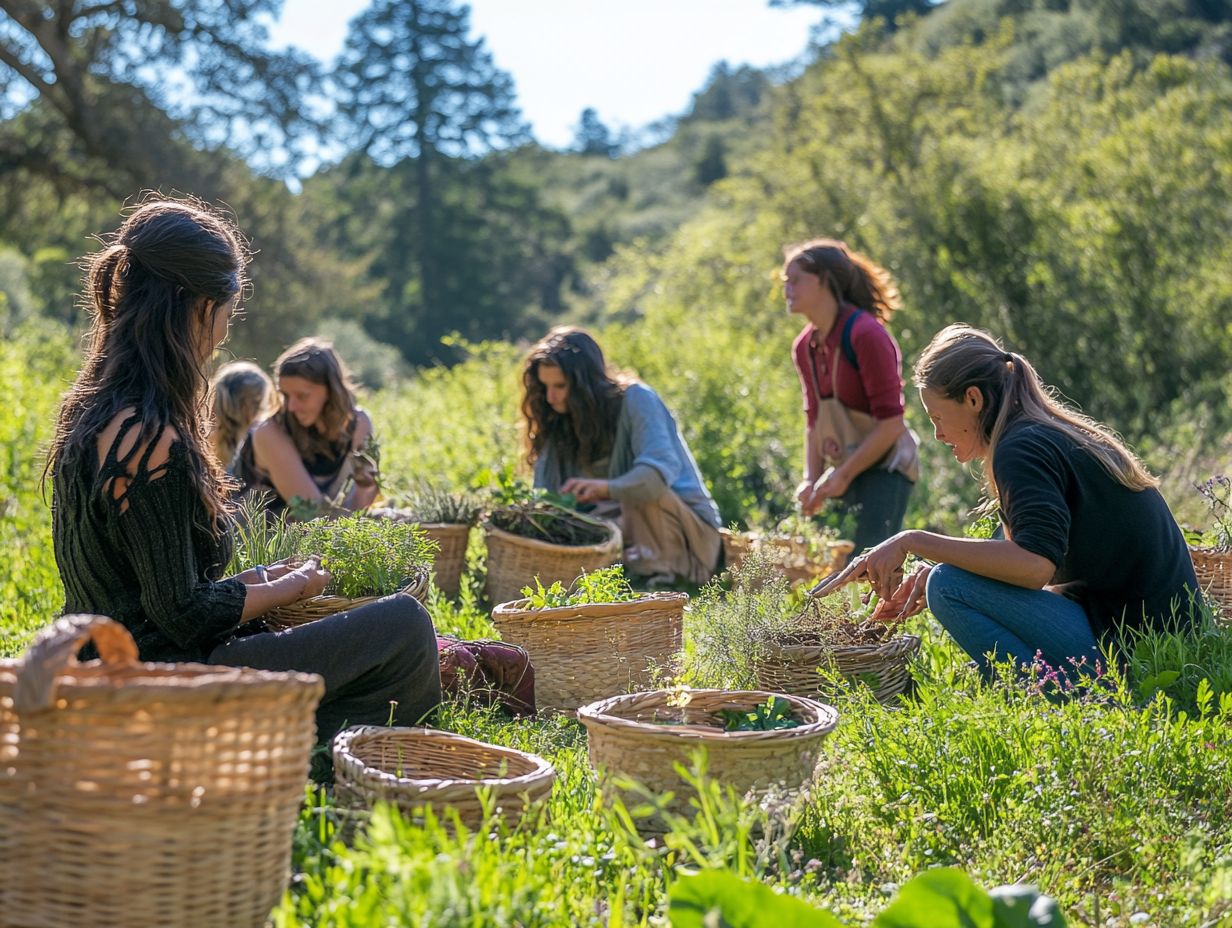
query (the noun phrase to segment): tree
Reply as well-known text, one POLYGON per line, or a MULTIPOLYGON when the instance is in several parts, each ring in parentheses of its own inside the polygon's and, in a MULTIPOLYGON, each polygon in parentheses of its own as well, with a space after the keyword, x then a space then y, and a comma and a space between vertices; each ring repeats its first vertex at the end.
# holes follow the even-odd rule
POLYGON ((581 112, 579 124, 575 129, 573 149, 582 155, 599 155, 612 158, 619 154, 619 147, 614 140, 610 129, 602 122, 594 108, 588 107, 581 112))
MULTIPOLYGON (((888 29, 893 30, 897 19, 902 16, 911 14, 924 15, 932 10, 941 0, 854 0, 854 4, 857 8, 862 19, 869 20, 879 17, 885 20, 888 29)), ((852 6, 852 0, 770 0, 770 7, 788 7, 802 5, 814 5, 829 9, 852 6)))
MULTIPOLYGON (((411 356, 430 356, 441 335, 468 326, 468 306, 450 305, 451 279, 461 258, 455 247, 460 223, 482 221, 482 213, 466 214, 444 210, 443 197, 475 157, 525 141, 529 136, 515 103, 512 79, 495 66, 482 40, 470 38, 469 9, 446 0, 379 0, 352 23, 335 75, 346 146, 365 153, 377 164, 392 166, 400 182, 408 182, 408 196, 390 218, 392 238, 405 248, 405 257, 388 267, 387 292, 395 308, 415 318, 402 323, 396 342, 411 356)), ((472 173, 469 182, 483 183, 487 177, 472 173)))
POLYGON ((59 178, 75 186, 100 187, 123 196, 135 187, 184 182, 174 171, 185 166, 185 147, 214 148, 226 145, 254 163, 273 170, 294 160, 297 144, 312 127, 301 102, 315 74, 298 52, 270 52, 264 20, 279 12, 282 0, 144 0, 140 2, 0 0, 0 116, 8 120, 0 137, 0 169, 21 169, 59 178))

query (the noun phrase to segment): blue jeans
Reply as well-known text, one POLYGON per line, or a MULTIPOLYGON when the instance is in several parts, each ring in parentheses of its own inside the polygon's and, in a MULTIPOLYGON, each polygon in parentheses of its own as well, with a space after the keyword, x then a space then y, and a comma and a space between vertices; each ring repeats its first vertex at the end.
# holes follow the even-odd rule
POLYGON ((998 662, 1012 658, 1016 667, 1032 663, 1037 653, 1052 667, 1072 672, 1071 658, 1078 662, 1085 657, 1088 669, 1101 654, 1086 614, 1081 605, 1049 591, 1024 588, 980 576, 948 564, 939 564, 932 569, 927 582, 927 604, 932 613, 963 649, 976 660, 985 679, 992 677, 992 662, 987 655, 992 652, 998 662))

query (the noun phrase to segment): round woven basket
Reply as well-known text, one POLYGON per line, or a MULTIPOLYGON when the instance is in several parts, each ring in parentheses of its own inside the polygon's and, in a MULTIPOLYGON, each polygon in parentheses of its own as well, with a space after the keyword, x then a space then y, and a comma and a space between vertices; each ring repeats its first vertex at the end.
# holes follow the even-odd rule
POLYGON ((519 597, 524 586, 532 585, 537 576, 546 588, 556 581, 568 584, 581 574, 611 565, 619 559, 622 548, 622 535, 615 524, 608 523, 610 534, 607 540, 596 545, 576 546, 558 545, 519 536, 497 528, 489 522, 484 527, 488 554, 486 590, 489 601, 496 604, 512 601, 519 597))
POLYGON ((481 788, 490 795, 497 812, 512 827, 531 803, 548 798, 556 775, 551 763, 536 755, 486 743, 447 732, 423 728, 387 728, 367 726, 346 729, 335 738, 332 747, 335 775, 335 797, 339 805, 353 811, 368 811, 378 800, 393 803, 407 816, 422 818, 423 807, 431 805, 439 819, 447 807, 456 810, 462 823, 473 830, 484 822, 481 788))
POLYGON ((21 661, 0 661, 0 859, 5 863, 0 888, 0 924, 15 926, 88 925, 92 928, 262 926, 282 895, 290 875, 291 843, 303 796, 315 734, 314 710, 324 690, 320 676, 205 665, 139 663, 135 644, 121 625, 101 616, 66 616, 39 636, 21 661), (73 658, 82 644, 92 637, 103 659, 79 665, 73 658))
POLYGON ((1232 624, 1232 551, 1223 551, 1213 548, 1190 547, 1190 552, 1199 585, 1208 601, 1217 611, 1216 619, 1222 624, 1232 624))
POLYGON ((783 573, 792 584, 814 582, 842 568, 854 548, 854 543, 848 540, 836 540, 828 542, 824 554, 811 553, 806 540, 793 536, 766 535, 720 529, 727 568, 738 567, 747 556, 754 552, 760 553, 783 573))
MULTIPOLYGON (((261 617, 268 627, 275 630, 281 630, 301 625, 345 611, 351 610, 383 598, 382 596, 371 596, 350 598, 326 594, 309 598, 302 601, 270 610, 261 617)), ((417 568, 412 579, 397 592, 409 595, 422 602, 428 591, 430 575, 427 568, 417 568)))
POLYGON ((921 639, 914 635, 899 635, 879 643, 835 647, 822 644, 819 636, 804 632, 777 636, 762 643, 753 664, 757 686, 773 691, 809 697, 832 694, 834 688, 818 669, 836 672, 846 679, 868 685, 879 702, 888 704, 904 691, 910 678, 909 664, 920 648, 921 639))
POLYGON ((470 526, 464 523, 420 523, 420 527, 430 539, 436 543, 439 549, 434 561, 433 572, 436 585, 447 597, 454 598, 459 594, 461 577, 465 568, 470 526))
MULTIPOLYGON (((759 691, 690 690, 685 719, 693 724, 664 724, 669 719, 681 719, 682 709, 671 707, 672 691, 658 690, 610 697, 578 709, 578 719, 587 727, 590 764, 600 775, 600 787, 605 797, 622 799, 630 807, 645 801, 637 792, 626 791, 614 781, 625 778, 637 781, 654 795, 673 794, 665 809, 680 815, 689 815, 694 792, 675 769, 677 764, 688 770, 693 764, 692 752, 705 747, 708 776, 734 789, 738 793, 760 796, 777 789, 795 792, 810 785, 821 756, 823 740, 837 724, 838 714, 834 708, 807 698, 787 694, 780 696, 791 703, 794 715, 802 724, 795 728, 766 731, 724 731, 715 714, 722 709, 749 711, 775 694, 759 691)), ((657 816, 638 825, 648 832, 662 831, 667 824, 657 816)))
POLYGON ((501 604, 493 609, 492 620, 504 640, 525 648, 535 669, 537 701, 543 707, 570 710, 604 697, 652 685, 653 668, 668 666, 682 646, 683 610, 689 598, 685 593, 664 592, 647 594, 626 602, 533 609, 528 608, 526 598, 501 604))

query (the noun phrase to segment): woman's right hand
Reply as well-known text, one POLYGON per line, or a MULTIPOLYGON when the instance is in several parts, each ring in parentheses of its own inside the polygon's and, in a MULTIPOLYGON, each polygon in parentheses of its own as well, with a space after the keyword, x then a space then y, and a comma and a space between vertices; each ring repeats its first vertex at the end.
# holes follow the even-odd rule
POLYGON ((331 573, 321 564, 319 555, 311 555, 299 565, 289 571, 288 576, 303 577, 303 583, 296 601, 302 600, 320 595, 328 585, 331 579, 331 573))
POLYGON ((813 492, 815 481, 806 477, 798 486, 796 490, 795 497, 802 510, 806 511, 812 500, 813 492))
POLYGON ((902 581, 890 597, 879 602, 870 618, 874 621, 896 622, 904 620, 917 614, 925 608, 927 580, 933 565, 923 565, 902 581))

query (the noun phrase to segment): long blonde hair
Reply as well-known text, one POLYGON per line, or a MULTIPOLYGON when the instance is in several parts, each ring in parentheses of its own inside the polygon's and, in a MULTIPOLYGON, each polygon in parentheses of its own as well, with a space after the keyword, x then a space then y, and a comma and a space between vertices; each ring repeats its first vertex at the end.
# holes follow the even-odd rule
POLYGON ((235 361, 220 367, 210 382, 211 407, 213 416, 211 443, 220 464, 224 467, 229 466, 241 442, 254 422, 270 413, 276 405, 275 389, 271 378, 255 364, 245 361, 235 361))
POLYGON ((1028 360, 1018 353, 1007 352, 992 335, 963 323, 948 326, 933 337, 914 367, 915 386, 933 391, 951 400, 961 400, 970 386, 978 387, 985 401, 980 416, 981 435, 989 450, 985 463, 985 485, 994 502, 1000 496, 992 475, 997 444, 1010 426, 1023 421, 1048 425, 1062 431, 1096 459, 1115 480, 1135 492, 1158 485, 1158 479, 1150 474, 1114 431, 1083 414, 1060 398, 1055 389, 1045 384, 1028 360))

